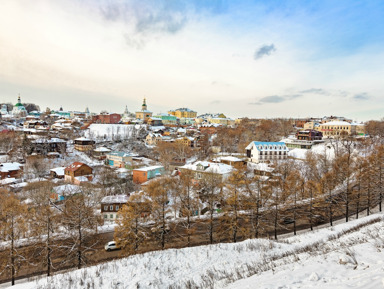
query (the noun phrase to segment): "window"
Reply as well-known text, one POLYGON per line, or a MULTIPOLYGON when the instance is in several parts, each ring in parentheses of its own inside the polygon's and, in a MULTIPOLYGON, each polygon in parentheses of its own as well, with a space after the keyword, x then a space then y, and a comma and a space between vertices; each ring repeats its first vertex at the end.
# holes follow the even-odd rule
POLYGON ((109 216, 105 214, 104 217, 104 219, 107 219, 108 217, 109 216))
POLYGON ((119 209, 119 205, 116 205, 116 211, 120 210, 119 209))
POLYGON ((110 208, 111 211, 113 211, 113 205, 111 205, 110 208))
POLYGON ((113 219, 113 214, 110 214, 110 219, 113 219))
POLYGON ((108 206, 104 206, 104 211, 107 211, 108 210, 108 206))

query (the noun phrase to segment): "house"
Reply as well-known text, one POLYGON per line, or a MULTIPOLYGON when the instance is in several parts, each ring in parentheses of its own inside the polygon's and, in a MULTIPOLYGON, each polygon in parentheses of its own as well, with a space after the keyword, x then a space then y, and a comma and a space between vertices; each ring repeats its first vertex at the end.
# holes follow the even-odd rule
POLYGON ((150 133, 146 136, 145 141, 147 145, 157 145, 158 142, 162 141, 162 135, 158 133, 150 133))
POLYGON ((227 156, 225 157, 219 157, 212 160, 213 162, 217 163, 221 163, 229 165, 237 169, 239 169, 244 168, 247 164, 247 162, 242 159, 235 157, 231 156, 227 156))
POLYGON ((64 179, 65 173, 65 167, 56 167, 58 168, 54 168, 50 170, 50 176, 53 178, 64 179))
POLYGON ((145 182, 156 177, 160 176, 164 174, 164 167, 162 166, 153 166, 149 167, 145 167, 133 170, 133 182, 137 184, 140 184, 145 182))
POLYGON ((124 152, 118 151, 113 151, 111 152, 106 154, 106 161, 108 164, 108 165, 120 168, 132 168, 132 154, 124 152))
POLYGON ((180 119, 183 118, 196 118, 197 114, 197 112, 187 108, 177 108, 179 109, 171 110, 167 114, 175 116, 180 119))
POLYGON ((76 184, 78 184, 85 181, 89 181, 92 180, 92 175, 93 169, 87 165, 83 163, 79 162, 75 162, 69 166, 65 168, 65 178, 64 176, 65 181, 70 182, 76 184), (84 178, 81 177, 86 177, 84 178))
POLYGON ((323 134, 324 138, 331 138, 340 136, 345 135, 352 135, 356 134, 356 124, 351 123, 344 121, 330 121, 332 122, 328 122, 321 124, 320 125, 320 130, 323 134))
POLYGON ((79 151, 88 152, 86 151, 91 151, 94 149, 95 141, 89 139, 84 137, 81 137, 74 140, 74 148, 79 151))
POLYGON ((320 131, 318 131, 311 129, 307 129, 309 130, 302 130, 297 132, 296 134, 296 138, 299 140, 313 141, 316 140, 322 140, 323 135, 322 134, 320 131))
POLYGON ((101 201, 101 212, 104 221, 114 221, 117 219, 117 215, 118 211, 122 208, 122 206, 127 204, 129 197, 128 195, 115 195, 111 196, 105 196, 101 201))
POLYGON ((262 142, 252 141, 246 148, 246 154, 248 158, 248 161, 256 163, 262 162, 266 162, 285 159, 288 157, 288 148, 284 142, 262 142))
POLYGON ((92 121, 93 123, 104 124, 117 124, 119 123, 121 119, 121 115, 116 113, 105 113, 107 114, 102 114, 96 115, 92 117, 92 121))
POLYGON ((50 199, 54 202, 56 202, 63 201, 76 194, 78 194, 82 192, 80 187, 78 185, 68 184, 64 184, 66 185, 62 185, 54 187, 53 187, 50 193, 50 199))
POLYGON ((110 152, 111 152, 111 150, 107 148, 103 147, 99 147, 93 150, 93 156, 98 159, 101 160, 106 159, 106 154, 110 152))
POLYGON ((214 175, 219 178, 220 181, 223 181, 229 177, 233 171, 234 170, 232 166, 226 164, 220 163, 216 163, 204 161, 199 161, 192 164, 188 164, 181 167, 180 168, 180 172, 182 175, 185 171, 189 171, 193 172, 193 177, 196 182, 198 182, 206 176, 210 175, 214 175))
POLYGON ((23 165, 17 162, 14 162, 10 163, 1 163, 0 166, 0 179, 2 180, 8 178, 20 178, 23 169, 23 165))
POLYGON ((148 117, 147 123, 152 126, 163 126, 163 123, 161 118, 154 117, 150 117, 149 119, 148 117))
POLYGON ((163 113, 153 116, 162 120, 163 125, 177 125, 178 121, 178 118, 176 116, 168 114, 161 114, 163 113))
POLYGON ((43 138, 32 141, 30 145, 30 154, 34 153, 39 154, 46 156, 51 153, 65 154, 66 153, 67 145, 66 141, 58 138, 44 139, 43 138))
POLYGON ((176 143, 180 143, 187 147, 196 147, 196 143, 195 138, 191 137, 183 136, 185 137, 181 137, 176 139, 175 140, 176 143))

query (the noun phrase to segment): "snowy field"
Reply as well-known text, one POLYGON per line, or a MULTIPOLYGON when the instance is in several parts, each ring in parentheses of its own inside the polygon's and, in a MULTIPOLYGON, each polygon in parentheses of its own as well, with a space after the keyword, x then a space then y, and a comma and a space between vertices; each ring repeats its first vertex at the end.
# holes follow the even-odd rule
POLYGON ((59 274, 49 278, 45 277, 33 282, 16 285, 12 288, 26 289, 39 288, 181 288, 314 288, 384 288, 384 238, 383 213, 374 215, 330 228, 322 229, 277 241, 262 239, 249 240, 235 244, 222 244, 180 249, 173 249, 142 254, 63 274, 59 274))
POLYGON ((110 141, 118 139, 126 139, 131 138, 134 131, 138 132, 141 128, 145 129, 146 125, 135 125, 115 124, 91 124, 85 133, 85 136, 92 139, 99 139, 106 140, 110 141))

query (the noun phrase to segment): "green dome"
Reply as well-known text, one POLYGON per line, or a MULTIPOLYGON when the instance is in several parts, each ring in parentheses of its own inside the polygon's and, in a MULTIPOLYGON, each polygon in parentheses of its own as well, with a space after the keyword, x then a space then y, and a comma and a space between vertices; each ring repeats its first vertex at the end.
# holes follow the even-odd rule
POLYGON ((24 106, 20 103, 16 103, 18 104, 15 104, 16 107, 24 106))

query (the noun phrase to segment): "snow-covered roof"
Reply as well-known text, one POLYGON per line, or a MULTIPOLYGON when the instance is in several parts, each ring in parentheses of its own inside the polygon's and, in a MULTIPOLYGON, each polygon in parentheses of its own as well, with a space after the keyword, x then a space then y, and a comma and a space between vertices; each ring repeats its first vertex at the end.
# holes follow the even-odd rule
POLYGON ((102 204, 110 204, 117 203, 124 204, 128 202, 129 198, 129 196, 125 195, 114 195, 112 196, 105 196, 101 201, 102 204))
POLYGON ((336 126, 334 125, 343 126, 347 126, 352 125, 351 123, 344 121, 333 121, 325 123, 324 123, 319 126, 331 125, 336 126))
POLYGON ((288 151, 288 148, 287 148, 285 143, 283 142, 262 142, 252 141, 246 148, 247 150, 252 148, 253 145, 257 150, 270 151, 279 151, 283 150, 288 151))
POLYGON ((151 167, 146 167, 135 169, 133 170, 138 171, 150 171, 163 168, 165 167, 161 166, 149 166, 151 167))
POLYGON ((243 161, 242 159, 232 156, 227 156, 223 157, 218 157, 212 160, 219 162, 223 160, 225 161, 234 162, 238 162, 243 161))
POLYGON ((11 163, 4 163, 0 164, 0 172, 4 172, 15 171, 21 169, 22 166, 23 165, 17 162, 13 162, 11 163))
POLYGON ((111 150, 105 147, 99 147, 93 150, 96 152, 110 152, 111 150))
POLYGON ((118 151, 113 151, 109 153, 108 152, 107 156, 112 156, 125 157, 129 157, 133 155, 130 153, 118 151))
POLYGON ((75 141, 93 141, 91 139, 83 137, 82 137, 75 139, 75 141))
POLYGON ((36 140, 32 142, 35 143, 65 143, 66 141, 59 138, 53 138, 49 139, 39 138, 41 139, 36 139, 36 140))
POLYGON ((233 171, 233 167, 229 165, 221 163, 216 163, 204 161, 199 161, 192 164, 187 164, 179 168, 184 169, 186 169, 196 171, 201 171, 214 173, 219 174, 228 174, 232 172, 233 171))
POLYGON ((59 176, 64 176, 65 172, 65 167, 56 167, 58 168, 54 168, 49 171, 53 172, 57 173, 55 174, 59 176))
POLYGON ((74 171, 75 171, 80 168, 80 167, 84 165, 87 166, 86 164, 79 162, 75 162, 73 163, 69 166, 65 168, 65 170, 74 171))
POLYGON ((0 184, 3 185, 7 185, 9 184, 16 183, 16 178, 7 178, 0 180, 0 184))
POLYGON ((69 194, 74 194, 79 193, 81 192, 81 188, 79 186, 71 184, 64 184, 66 185, 57 186, 53 188, 53 191, 60 195, 69 194))

